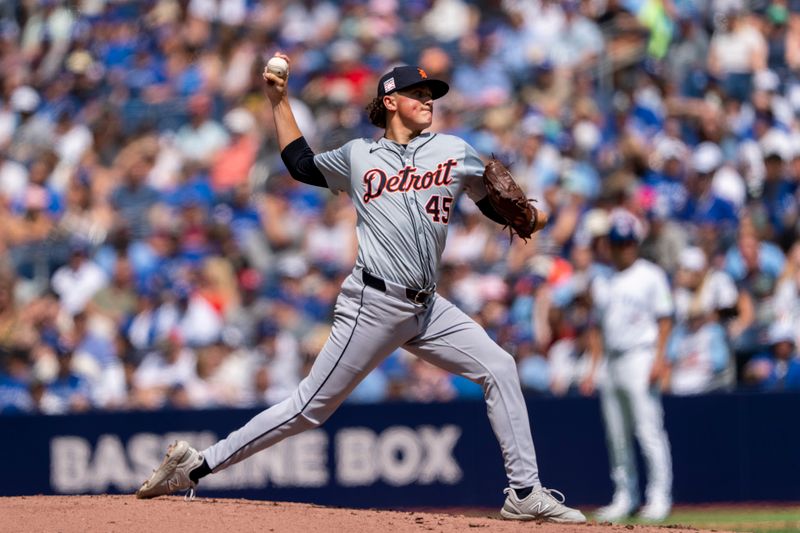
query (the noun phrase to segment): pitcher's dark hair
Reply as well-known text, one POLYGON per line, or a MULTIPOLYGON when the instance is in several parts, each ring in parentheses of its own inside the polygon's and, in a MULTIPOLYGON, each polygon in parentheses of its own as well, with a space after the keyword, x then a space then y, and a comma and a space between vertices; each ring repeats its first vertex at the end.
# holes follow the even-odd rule
POLYGON ((375 97, 366 107, 366 109, 370 123, 379 128, 386 128, 386 114, 387 110, 383 102, 383 97, 375 97))

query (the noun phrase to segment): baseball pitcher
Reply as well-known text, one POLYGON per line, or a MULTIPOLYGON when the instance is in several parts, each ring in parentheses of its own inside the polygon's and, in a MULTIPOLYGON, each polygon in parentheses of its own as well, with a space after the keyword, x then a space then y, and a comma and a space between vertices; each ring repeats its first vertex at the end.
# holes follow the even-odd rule
POLYGON ((420 68, 409 66, 397 67, 378 80, 377 95, 368 108, 371 123, 386 130, 380 140, 357 139, 329 152, 314 155, 297 126, 287 96, 288 57, 276 53, 282 68, 264 71, 265 90, 272 106, 283 161, 296 180, 349 195, 357 211, 358 258, 352 274, 346 279, 336 303, 331 334, 307 376, 291 396, 254 417, 247 424, 209 448, 198 452, 182 441, 170 447, 162 464, 136 493, 140 499, 194 488, 201 477, 220 471, 292 435, 321 425, 365 376, 400 345, 426 361, 477 382, 483 387, 491 424, 501 447, 509 484, 501 513, 507 519, 576 523, 586 521, 581 512, 563 505, 563 495, 541 485, 528 417, 514 358, 494 343, 474 321, 435 291, 435 282, 453 208, 463 190, 487 216, 527 238, 547 221, 527 200, 502 165, 494 161, 486 167, 474 149, 460 138, 424 131, 431 126, 435 101, 450 90, 446 82, 432 79, 420 68))

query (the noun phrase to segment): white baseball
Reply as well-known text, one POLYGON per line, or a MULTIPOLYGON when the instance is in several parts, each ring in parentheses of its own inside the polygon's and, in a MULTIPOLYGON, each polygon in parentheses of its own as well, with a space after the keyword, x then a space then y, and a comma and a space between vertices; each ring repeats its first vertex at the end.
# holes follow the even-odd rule
POLYGON ((270 58, 267 64, 267 71, 283 79, 286 79, 288 71, 289 66, 287 61, 279 56, 274 56, 270 58))

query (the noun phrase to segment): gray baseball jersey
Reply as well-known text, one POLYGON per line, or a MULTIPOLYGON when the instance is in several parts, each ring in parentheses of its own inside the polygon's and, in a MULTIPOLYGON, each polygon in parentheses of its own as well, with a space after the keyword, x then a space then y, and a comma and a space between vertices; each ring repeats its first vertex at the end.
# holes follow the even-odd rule
POLYGON ((357 230, 359 243, 358 266, 384 279, 412 288, 427 289, 433 286, 446 240, 448 224, 453 207, 463 189, 475 202, 487 195, 481 177, 485 165, 475 150, 459 137, 438 133, 426 133, 415 138, 405 147, 385 138, 375 141, 368 139, 356 139, 335 150, 316 155, 315 162, 333 192, 345 192, 351 196, 358 215, 357 230))
POLYGON ((479 383, 484 388, 490 421, 501 447, 509 483, 512 488, 541 487, 527 412, 514 358, 491 340, 483 329, 448 300, 436 294, 418 300, 417 290, 433 288, 454 203, 463 190, 477 201, 486 195, 481 178, 484 166, 474 149, 457 137, 440 134, 422 134, 405 146, 386 140, 354 140, 335 150, 315 156, 315 162, 334 193, 345 192, 351 196, 358 213, 359 252, 355 270, 345 281, 336 304, 331 334, 308 374, 290 397, 257 415, 243 427, 201 453, 213 471, 219 471, 287 437, 323 423, 354 388, 384 358, 401 346, 424 360, 479 383))

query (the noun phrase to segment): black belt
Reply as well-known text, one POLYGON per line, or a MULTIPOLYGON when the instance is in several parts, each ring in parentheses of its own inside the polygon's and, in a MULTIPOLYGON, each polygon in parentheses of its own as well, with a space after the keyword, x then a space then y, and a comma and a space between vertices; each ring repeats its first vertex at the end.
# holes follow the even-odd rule
POLYGON ((404 291, 406 298, 417 304, 426 305, 431 301, 435 293, 434 290, 417 290, 393 284, 387 286, 387 282, 362 270, 362 280, 365 285, 385 293, 393 293, 397 294, 398 291, 392 290, 387 291, 387 289, 397 288, 401 294, 404 291))

